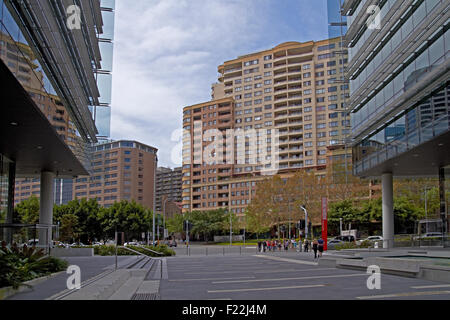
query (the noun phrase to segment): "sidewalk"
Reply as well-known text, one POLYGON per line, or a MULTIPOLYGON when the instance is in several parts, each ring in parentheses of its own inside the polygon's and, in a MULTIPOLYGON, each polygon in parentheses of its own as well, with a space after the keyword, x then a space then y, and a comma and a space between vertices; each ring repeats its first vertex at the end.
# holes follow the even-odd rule
MULTIPOLYGON (((63 272, 43 282, 36 285, 31 289, 8 298, 7 300, 43 300, 64 290, 67 289, 67 280, 70 275, 63 272)), ((68 261, 69 265, 76 265, 80 267, 81 271, 81 283, 109 269, 113 269, 115 265, 115 256, 95 256, 93 257, 75 257, 61 258, 68 261)), ((118 261, 119 265, 123 265, 130 261, 136 257, 124 256, 119 256, 118 261)))

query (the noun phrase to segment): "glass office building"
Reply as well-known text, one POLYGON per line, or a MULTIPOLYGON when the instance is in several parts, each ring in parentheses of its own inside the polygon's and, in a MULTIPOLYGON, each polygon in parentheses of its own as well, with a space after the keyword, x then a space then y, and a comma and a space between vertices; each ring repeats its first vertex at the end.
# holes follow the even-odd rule
MULTIPOLYGON (((39 179, 40 189, 40 214, 39 223, 45 226, 51 226, 56 191, 60 192, 60 201, 65 192, 63 188, 55 187, 55 182, 88 174, 89 159, 85 151, 88 145, 97 142, 97 137, 100 133, 96 127, 90 106, 105 106, 108 99, 108 90, 104 90, 100 74, 108 74, 111 69, 112 56, 107 54, 108 49, 103 49, 105 58, 101 54, 101 43, 101 37, 105 34, 105 42, 111 46, 106 40, 111 39, 111 30, 105 27, 104 20, 109 21, 113 10, 113 2, 107 0, 102 8, 99 1, 79 2, 79 13, 74 16, 79 24, 71 25, 68 20, 75 14, 68 8, 74 4, 60 1, 16 0, 1 0, 0 5, 0 83, 2 83, 2 114, 0 118, 1 200, 2 207, 6 212, 6 223, 13 222, 13 212, 15 180, 21 178, 39 179)), ((50 243, 51 231, 39 235, 40 244, 44 245, 50 243)))
POLYGON ((448 195, 445 181, 449 179, 450 149, 450 36, 448 14, 450 3, 445 0, 412 0, 408 1, 390 0, 380 1, 358 0, 346 0, 342 6, 342 13, 347 16, 348 29, 345 38, 345 43, 349 51, 349 61, 346 71, 346 76, 350 82, 350 92, 349 107, 352 113, 352 131, 351 136, 353 148, 354 174, 363 177, 381 177, 383 193, 383 233, 386 248, 393 245, 393 204, 392 181, 393 177, 439 176, 441 204, 440 212, 444 228, 444 232, 448 231, 448 195))
POLYGON ((112 89, 113 50, 115 19, 115 0, 101 0, 100 2, 102 19, 103 21, 103 29, 101 34, 98 34, 99 47, 102 60, 101 68, 96 71, 96 79, 100 94, 99 103, 97 106, 91 106, 91 110, 93 115, 98 132, 97 138, 100 140, 106 140, 110 138, 111 109, 112 89))

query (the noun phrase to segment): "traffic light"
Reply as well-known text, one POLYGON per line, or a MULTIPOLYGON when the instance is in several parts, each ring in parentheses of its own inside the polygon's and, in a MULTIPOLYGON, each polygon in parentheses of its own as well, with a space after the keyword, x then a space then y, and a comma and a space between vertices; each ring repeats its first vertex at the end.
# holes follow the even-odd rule
POLYGON ((297 228, 300 229, 304 229, 305 227, 305 220, 299 220, 297 224, 297 228))

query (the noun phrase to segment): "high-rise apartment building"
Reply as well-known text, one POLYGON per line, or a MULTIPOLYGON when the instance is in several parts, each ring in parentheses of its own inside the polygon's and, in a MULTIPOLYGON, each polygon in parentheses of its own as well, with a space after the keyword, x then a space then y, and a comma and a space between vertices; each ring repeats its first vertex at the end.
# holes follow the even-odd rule
POLYGON ((181 203, 182 199, 182 168, 180 167, 172 169, 163 167, 158 167, 156 175, 156 212, 163 212, 166 206, 167 210, 167 203, 174 202, 181 203))
POLYGON ((344 103, 348 90, 343 78, 345 57, 335 53, 342 50, 340 37, 316 42, 287 42, 265 51, 249 54, 226 62, 218 67, 220 81, 212 86, 212 101, 184 107, 183 126, 184 130, 183 145, 183 211, 224 208, 241 215, 250 202, 258 180, 275 173, 288 173, 302 168, 323 170, 327 163, 327 146, 342 143, 349 132, 350 120, 345 112, 344 103))
POLYGON ((347 69, 347 76, 350 81, 350 91, 349 108, 352 112, 353 168, 356 175, 363 177, 381 177, 382 183, 383 213, 383 235, 385 247, 392 247, 394 235, 393 194, 393 177, 438 176, 440 181, 441 216, 445 232, 448 227, 448 210, 450 200, 448 196, 450 169, 450 154, 449 150, 450 132, 450 43, 449 0, 410 0, 362 1, 348 0, 343 3, 342 12, 347 15, 348 29, 345 39, 349 52, 349 61, 347 69))
POLYGON ((109 207, 113 204, 122 200, 135 201, 150 209, 153 209, 155 191, 155 175, 157 164, 157 149, 139 142, 122 140, 106 142, 94 145, 91 150, 92 158, 92 174, 88 177, 80 177, 75 180, 73 193, 75 198, 80 199, 96 199, 103 207, 109 207))

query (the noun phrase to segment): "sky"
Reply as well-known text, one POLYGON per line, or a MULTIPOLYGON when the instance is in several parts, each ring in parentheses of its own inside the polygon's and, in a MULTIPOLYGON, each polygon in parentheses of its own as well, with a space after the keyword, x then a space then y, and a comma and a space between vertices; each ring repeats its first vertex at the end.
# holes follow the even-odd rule
POLYGON ((123 139, 135 140, 159 149, 158 154, 158 166, 174 167, 181 166, 181 145, 180 130, 182 126, 182 111, 184 107, 211 100, 211 84, 217 82, 218 74, 217 67, 226 61, 234 59, 239 56, 268 49, 287 41, 305 41, 326 39, 328 35, 326 0, 127 0, 116 0, 112 104, 111 137, 116 140, 123 139))

